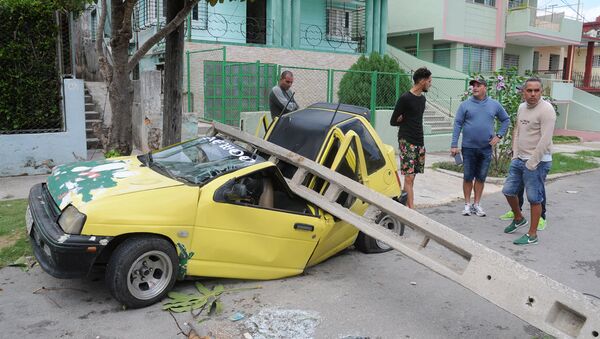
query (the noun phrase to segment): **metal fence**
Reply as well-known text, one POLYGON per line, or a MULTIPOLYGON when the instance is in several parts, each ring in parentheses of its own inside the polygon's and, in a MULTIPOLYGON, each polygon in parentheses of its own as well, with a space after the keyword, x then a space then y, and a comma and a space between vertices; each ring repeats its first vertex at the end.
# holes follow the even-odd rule
MULTIPOLYGON (((294 83, 292 88, 295 92, 295 99, 302 108, 316 102, 338 102, 366 107, 371 110, 373 124, 375 118, 374 111, 379 110, 392 110, 399 96, 412 86, 412 73, 399 73, 313 68, 273 64, 257 61, 252 63, 227 61, 226 47, 223 48, 186 52, 187 111, 200 113, 206 120, 215 120, 232 125, 239 125, 239 112, 268 111, 268 96, 270 89, 278 83, 280 72, 291 71, 294 75, 294 83)), ((427 113, 438 126, 442 122, 450 124, 467 86, 467 78, 455 78, 433 77, 432 86, 426 95, 428 102, 427 113)), ((440 126, 439 130, 434 127, 429 133, 448 132, 440 126)))

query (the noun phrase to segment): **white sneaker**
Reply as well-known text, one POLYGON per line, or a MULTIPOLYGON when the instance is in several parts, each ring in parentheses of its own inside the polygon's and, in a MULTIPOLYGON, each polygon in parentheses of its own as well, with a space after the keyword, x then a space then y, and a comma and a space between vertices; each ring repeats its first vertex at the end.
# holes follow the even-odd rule
POLYGON ((464 206, 464 210, 462 211, 462 215, 465 216, 470 216, 471 214, 472 205, 470 204, 465 204, 464 206))
POLYGON ((479 204, 475 205, 473 205, 474 212, 477 216, 482 217, 486 216, 486 214, 485 212, 479 204))

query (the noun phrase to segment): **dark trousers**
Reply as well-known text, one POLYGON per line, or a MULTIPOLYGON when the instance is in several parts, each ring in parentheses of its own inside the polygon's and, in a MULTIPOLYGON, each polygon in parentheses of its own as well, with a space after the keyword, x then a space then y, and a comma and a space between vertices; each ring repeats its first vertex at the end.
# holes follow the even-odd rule
MULTIPOLYGON (((519 207, 521 211, 524 203, 524 195, 525 187, 521 186, 517 195, 518 197, 519 207)), ((543 191, 543 200, 541 204, 542 206, 542 210, 541 217, 546 220, 546 197, 545 188, 543 191)))

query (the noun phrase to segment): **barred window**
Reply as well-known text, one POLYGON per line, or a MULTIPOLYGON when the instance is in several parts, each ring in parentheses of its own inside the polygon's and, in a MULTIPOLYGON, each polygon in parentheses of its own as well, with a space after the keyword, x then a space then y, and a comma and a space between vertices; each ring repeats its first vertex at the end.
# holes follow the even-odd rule
POLYGON ((194 23, 194 28, 199 29, 206 30, 208 25, 208 2, 205 0, 200 0, 193 8, 191 14, 191 18, 194 23))
POLYGON ((96 9, 95 9, 91 11, 90 16, 90 29, 91 41, 96 41, 97 31, 98 22, 97 13, 96 9))
POLYGON ((503 66, 505 69, 509 69, 513 67, 519 68, 519 55, 509 54, 504 54, 503 62, 503 66))
POLYGON ((327 8, 327 21, 326 32, 328 37, 333 37, 337 39, 345 39, 349 40, 352 32, 352 26, 353 14, 351 11, 340 8, 327 8))
POLYGON ((592 67, 600 67, 600 55, 594 55, 592 61, 592 67))
POLYGON ((496 3, 496 0, 466 0, 467 3, 473 3, 480 4, 492 7, 495 7, 496 3))
POLYGON ((471 72, 484 73, 491 73, 493 69, 494 49, 485 47, 471 46, 465 45, 463 52, 463 71, 467 73, 471 72))

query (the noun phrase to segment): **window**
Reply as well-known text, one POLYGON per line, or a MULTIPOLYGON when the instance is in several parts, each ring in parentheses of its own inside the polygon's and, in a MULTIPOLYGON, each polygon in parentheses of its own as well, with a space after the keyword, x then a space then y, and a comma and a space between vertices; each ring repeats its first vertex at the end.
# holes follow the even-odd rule
POLYGON ((375 172, 385 166, 385 160, 378 146, 372 136, 359 120, 355 119, 340 126, 340 128, 345 135, 349 130, 353 130, 359 136, 365 157, 367 172, 369 175, 375 172))
POLYGON ((435 44, 437 45, 433 45, 434 50, 433 53, 433 62, 438 65, 439 65, 450 68, 451 48, 451 44, 435 44))
POLYGON ((519 55, 508 54, 504 54, 503 65, 504 68, 507 69, 514 67, 518 68, 519 66, 519 55))
POLYGON ((200 0, 193 8, 191 12, 192 20, 195 29, 199 29, 206 30, 208 25, 208 2, 205 0, 200 0))
POLYGON ((345 41, 350 41, 352 32, 352 21, 353 17, 352 12, 344 9, 338 8, 327 8, 327 23, 326 32, 328 37, 332 37, 337 39, 341 39, 345 41))
POLYGON ((560 55, 552 54, 550 54, 549 59, 549 70, 559 70, 560 64, 560 55))
POLYGON ((472 3, 486 5, 486 6, 495 7, 496 3, 496 0, 466 0, 467 3, 472 3))
POLYGON ((471 46, 465 45, 463 52, 463 71, 467 73, 471 73, 475 72, 480 73, 489 73, 493 71, 494 48, 471 46))
POLYGON ((96 21, 98 20, 97 16, 97 12, 95 9, 91 11, 90 16, 90 29, 91 41, 96 41, 97 31, 98 22, 96 21))
POLYGON ((594 55, 592 61, 592 67, 600 67, 600 55, 594 55))

